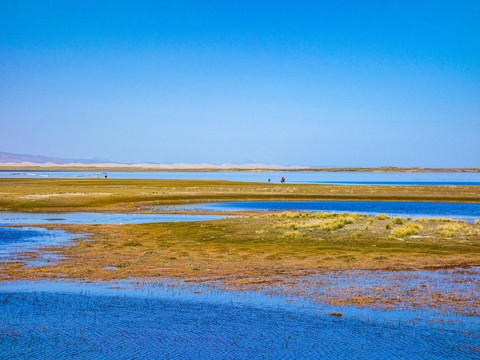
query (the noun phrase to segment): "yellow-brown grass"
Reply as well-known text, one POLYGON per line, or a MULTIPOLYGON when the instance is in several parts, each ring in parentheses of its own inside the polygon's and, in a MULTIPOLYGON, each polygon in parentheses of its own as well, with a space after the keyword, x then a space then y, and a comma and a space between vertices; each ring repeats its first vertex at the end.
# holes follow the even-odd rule
POLYGON ((248 183, 221 181, 181 180, 148 180, 86 179, 0 179, 0 211, 114 211, 121 212, 138 211, 138 207, 151 205, 174 204, 197 202, 261 200, 348 200, 429 201, 480 202, 480 186, 457 186, 437 185, 415 186, 361 185, 286 184, 248 183))

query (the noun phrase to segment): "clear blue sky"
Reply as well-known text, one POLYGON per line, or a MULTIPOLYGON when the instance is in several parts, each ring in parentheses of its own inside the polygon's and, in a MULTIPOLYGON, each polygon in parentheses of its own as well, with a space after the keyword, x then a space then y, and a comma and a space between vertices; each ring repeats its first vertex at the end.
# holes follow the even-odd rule
POLYGON ((282 165, 480 167, 480 1, 258 1, 0 1, 0 151, 72 158, 104 158, 121 162, 196 163, 273 163, 282 165))

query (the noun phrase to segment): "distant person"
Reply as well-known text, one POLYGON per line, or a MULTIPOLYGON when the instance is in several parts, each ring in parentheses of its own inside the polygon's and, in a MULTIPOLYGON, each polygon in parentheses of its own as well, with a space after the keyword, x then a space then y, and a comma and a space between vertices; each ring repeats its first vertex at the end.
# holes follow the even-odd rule
POLYGON ((268 181, 270 184, 271 179, 269 177, 268 181))
POLYGON ((281 182, 281 183, 285 183, 285 179, 282 175, 281 182))
POLYGON ((109 178, 108 177, 108 174, 105 174, 105 179, 109 178))

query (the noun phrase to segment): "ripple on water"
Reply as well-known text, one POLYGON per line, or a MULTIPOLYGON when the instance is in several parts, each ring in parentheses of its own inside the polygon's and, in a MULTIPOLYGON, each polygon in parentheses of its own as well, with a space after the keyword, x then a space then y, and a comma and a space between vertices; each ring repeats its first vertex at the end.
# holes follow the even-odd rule
POLYGON ((31 292, 31 291, 0 292, 0 357, 13 359, 53 357, 60 358, 89 358, 93 359, 112 358, 128 359, 133 358, 158 359, 222 359, 226 358, 263 359, 297 358, 314 359, 322 358, 337 359, 365 358, 372 359, 411 359, 418 358, 441 359, 475 359, 478 355, 478 332, 456 323, 452 324, 442 322, 395 320, 372 316, 368 318, 351 316, 333 317, 315 308, 297 311, 294 304, 289 307, 273 306, 258 306, 236 302, 186 301, 179 298, 92 294, 88 292, 76 293, 31 292))

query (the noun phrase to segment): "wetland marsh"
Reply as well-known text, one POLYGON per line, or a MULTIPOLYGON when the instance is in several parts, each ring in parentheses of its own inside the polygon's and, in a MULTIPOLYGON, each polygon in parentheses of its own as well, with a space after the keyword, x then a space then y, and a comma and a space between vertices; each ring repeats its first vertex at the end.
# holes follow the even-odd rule
POLYGON ((480 313, 480 226, 477 215, 480 190, 475 186, 280 185, 208 181, 47 179, 1 179, 0 209, 11 212, 2 214, 3 233, 16 233, 27 246, 0 262, 3 335, 0 339, 3 354, 20 358, 28 353, 46 356, 56 350, 82 358, 95 358, 124 353, 124 357, 165 358, 276 358, 280 357, 305 358, 332 357, 340 360, 353 353, 360 357, 375 352, 381 358, 404 358, 432 356, 436 358, 475 358, 480 350, 477 342, 480 313), (155 297, 150 290, 134 294, 121 292, 126 282, 136 281, 146 288, 170 283, 172 289, 187 289, 175 300, 166 294, 155 297), (469 221, 448 218, 452 213, 439 213, 439 218, 428 218, 429 211, 411 212, 412 207, 467 209, 469 221), (45 241, 30 248, 29 237, 39 237, 38 232, 68 234, 68 245, 45 241), (404 206, 405 212, 385 214, 368 212, 368 205, 384 210, 393 203, 378 200, 403 199, 395 205, 404 206), (353 204, 365 212, 322 212, 329 203, 345 206, 353 204), (213 302, 202 296, 210 291, 217 299, 240 293, 237 305, 213 302), (101 334, 109 346, 92 345, 93 334, 101 334), (72 319, 58 327, 57 311, 72 319), (237 202, 187 205, 193 202, 237 200, 237 202), (280 210, 289 204, 292 211, 271 213, 272 203, 280 210), (280 307, 263 307, 268 300, 283 303, 280 307), (84 294, 82 289, 87 284, 95 289, 94 294, 84 294), (260 301, 250 303, 247 294, 258 294, 260 301), (121 344, 113 341, 119 335, 124 336, 121 344), (468 199, 468 204, 455 203, 459 199, 468 199), (305 202, 275 202, 300 199, 305 202), (70 291, 60 289, 70 283, 70 291), (39 350, 27 344, 40 344, 39 350), (246 204, 238 200, 257 200, 246 204), (442 205, 432 200, 448 201, 442 205), (59 288, 49 285, 59 281, 59 288))

